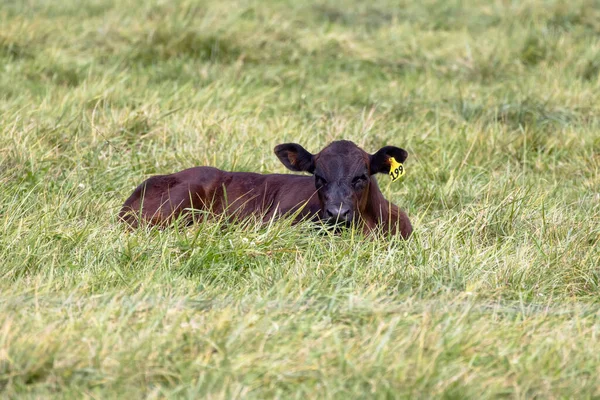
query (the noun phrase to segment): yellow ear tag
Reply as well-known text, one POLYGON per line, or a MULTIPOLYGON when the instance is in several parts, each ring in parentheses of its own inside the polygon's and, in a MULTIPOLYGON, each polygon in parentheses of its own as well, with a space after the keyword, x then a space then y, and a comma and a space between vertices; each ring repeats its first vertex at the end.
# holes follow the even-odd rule
POLYGON ((392 182, 394 182, 397 180, 405 174, 405 170, 402 163, 398 163, 393 156, 389 158, 390 164, 390 169, 389 174, 391 178, 392 182))

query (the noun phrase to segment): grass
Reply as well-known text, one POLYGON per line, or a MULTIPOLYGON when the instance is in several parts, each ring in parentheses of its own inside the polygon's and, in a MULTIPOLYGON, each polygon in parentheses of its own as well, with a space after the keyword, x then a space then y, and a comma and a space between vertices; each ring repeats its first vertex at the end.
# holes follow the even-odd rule
POLYGON ((504 2, 496 1, 353 2, 153 1, 2 1, 0 7, 0 389, 5 397, 57 397, 362 398, 366 397, 435 398, 590 398, 600 396, 600 300, 600 9, 593 0, 504 2), (266 173, 286 171, 271 151, 276 144, 295 140, 313 152, 338 138, 353 140, 371 153, 387 143, 408 149, 407 174, 398 184, 379 177, 384 194, 406 210, 416 229, 412 240, 369 240, 350 230, 336 237, 282 220, 264 227, 251 222, 228 225, 215 221, 181 230, 126 232, 115 217, 123 201, 144 178, 197 165, 266 173))

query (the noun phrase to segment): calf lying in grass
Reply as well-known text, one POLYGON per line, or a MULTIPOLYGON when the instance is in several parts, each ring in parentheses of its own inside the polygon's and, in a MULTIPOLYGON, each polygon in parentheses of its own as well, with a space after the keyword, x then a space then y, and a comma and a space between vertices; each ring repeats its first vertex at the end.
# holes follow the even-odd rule
POLYGON ((282 144, 275 147, 275 154, 286 167, 293 171, 308 172, 314 176, 283 174, 262 174, 243 172, 227 172, 211 167, 195 167, 172 174, 153 176, 141 184, 125 202, 118 216, 135 229, 141 222, 163 226, 182 216, 189 223, 202 218, 202 214, 195 219, 193 210, 202 210, 217 214, 225 214, 232 218, 242 218, 254 215, 260 216, 266 221, 282 215, 295 214, 297 220, 312 219, 346 225, 357 224, 365 233, 380 230, 385 234, 398 234, 407 239, 413 230, 406 214, 395 205, 385 199, 372 176, 377 173, 387 173, 395 164, 404 162, 408 155, 405 150, 397 147, 387 146, 370 155, 350 141, 334 141, 317 154, 311 154, 298 144, 292 143, 282 144))

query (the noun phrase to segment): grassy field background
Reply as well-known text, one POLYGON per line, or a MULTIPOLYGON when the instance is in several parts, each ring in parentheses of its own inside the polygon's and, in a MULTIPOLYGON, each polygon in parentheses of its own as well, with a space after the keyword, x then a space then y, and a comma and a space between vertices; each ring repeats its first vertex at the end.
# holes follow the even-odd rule
POLYGON ((380 0, 372 1, 222 1, 0 0, 0 392, 8 397, 81 397, 344 398, 372 397, 451 398, 600 397, 600 6, 594 1, 380 0), (388 144, 408 149, 407 174, 398 184, 379 177, 384 195, 405 209, 416 227, 412 240, 369 240, 351 231, 335 236, 320 234, 306 225, 290 227, 289 223, 225 225, 215 221, 183 230, 126 232, 116 218, 120 206, 136 185, 149 176, 204 164, 237 171, 286 172, 271 151, 276 144, 295 140, 314 153, 334 139, 351 139, 371 153, 388 144))

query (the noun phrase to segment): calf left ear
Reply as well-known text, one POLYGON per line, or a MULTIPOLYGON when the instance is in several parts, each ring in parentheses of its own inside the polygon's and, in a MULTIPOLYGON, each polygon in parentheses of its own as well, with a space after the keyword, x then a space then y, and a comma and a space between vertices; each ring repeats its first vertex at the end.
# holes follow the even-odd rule
POLYGON ((277 145, 274 150, 275 153, 281 162, 289 169, 293 171, 314 173, 314 156, 306 150, 301 145, 294 143, 283 144, 277 145))
POLYGON ((385 146, 378 151, 374 154, 370 156, 370 174, 383 173, 388 173, 390 169, 390 162, 389 160, 392 156, 397 162, 402 163, 405 161, 408 156, 407 151, 401 148, 396 147, 392 146, 385 146))

